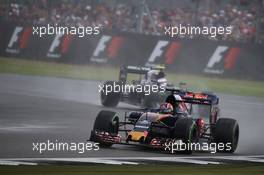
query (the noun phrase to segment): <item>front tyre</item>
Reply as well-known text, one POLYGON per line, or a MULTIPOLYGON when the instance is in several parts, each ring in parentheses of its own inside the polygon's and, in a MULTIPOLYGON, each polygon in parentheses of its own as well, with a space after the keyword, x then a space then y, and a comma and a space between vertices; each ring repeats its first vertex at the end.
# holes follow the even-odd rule
POLYGON ((192 152, 192 149, 188 149, 189 146, 187 146, 192 144, 190 143, 196 142, 198 138, 198 135, 197 128, 196 124, 192 118, 188 118, 184 117, 185 118, 180 118, 176 121, 175 125, 174 134, 174 138, 177 140, 182 140, 183 144, 185 144, 185 148, 187 148, 180 153, 189 154, 193 153, 192 152))
POLYGON ((100 111, 96 118, 90 140, 97 142, 101 145, 99 146, 109 147, 113 145, 112 143, 105 142, 98 140, 97 139, 94 134, 93 132, 106 132, 110 134, 111 135, 117 135, 119 130, 119 119, 118 115, 115 112, 103 110, 101 111, 100 111))

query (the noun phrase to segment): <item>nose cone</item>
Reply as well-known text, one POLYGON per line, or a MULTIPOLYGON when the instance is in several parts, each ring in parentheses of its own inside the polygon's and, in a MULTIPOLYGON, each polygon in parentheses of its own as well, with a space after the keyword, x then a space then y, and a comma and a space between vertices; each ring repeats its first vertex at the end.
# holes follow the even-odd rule
POLYGON ((143 132, 135 131, 131 131, 129 135, 131 135, 131 140, 134 141, 139 141, 142 137, 145 138, 145 133, 143 132))

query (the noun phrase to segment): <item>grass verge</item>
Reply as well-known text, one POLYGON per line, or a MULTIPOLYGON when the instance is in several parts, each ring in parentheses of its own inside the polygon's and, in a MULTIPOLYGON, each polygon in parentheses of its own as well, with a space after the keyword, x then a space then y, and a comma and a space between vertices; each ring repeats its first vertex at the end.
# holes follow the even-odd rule
POLYGON ((109 175, 114 175, 118 174, 127 175, 161 175, 175 175, 173 174, 188 175, 192 174, 201 175, 212 175, 210 174, 218 175, 222 175, 226 174, 231 175, 246 175, 253 174, 255 175, 264 174, 264 165, 206 165, 204 166, 198 165, 141 165, 129 166, 125 165, 121 166, 105 165, 79 165, 75 166, 71 165, 62 165, 58 166, 52 165, 49 166, 45 165, 39 166, 17 166, 13 167, 7 166, 0 166, 0 174, 10 175, 14 174, 27 175, 46 175, 44 174, 53 175, 85 175, 83 174, 102 175, 106 174, 109 175))
MULTIPOLYGON (((49 76, 68 78, 78 79, 95 80, 117 80, 119 71, 119 68, 97 66, 85 65, 74 65, 58 63, 19 59, 9 58, 0 57, 0 73, 5 73, 24 74, 28 75, 49 76)), ((177 84, 179 82, 187 82, 188 87, 205 90, 225 93, 246 96, 253 96, 264 97, 264 82, 257 81, 239 80, 229 79, 215 78, 211 78, 202 76, 190 75, 177 74, 173 73, 168 73, 168 79, 169 81, 177 84)))

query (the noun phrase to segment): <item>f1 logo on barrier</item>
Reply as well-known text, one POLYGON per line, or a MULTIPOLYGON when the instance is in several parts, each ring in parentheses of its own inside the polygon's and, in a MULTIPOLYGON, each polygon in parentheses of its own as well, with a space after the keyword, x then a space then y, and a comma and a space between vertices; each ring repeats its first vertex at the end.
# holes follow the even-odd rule
POLYGON ((116 58, 118 53, 120 49, 123 44, 123 38, 118 36, 112 37, 107 35, 103 35, 100 39, 98 43, 96 48, 95 49, 91 58, 92 63, 93 62, 102 63, 107 63, 109 58, 116 58))
POLYGON ((181 44, 177 42, 171 42, 164 40, 160 40, 156 45, 147 62, 145 65, 147 66, 151 66, 157 64, 172 64, 181 47, 181 44), (164 62, 158 62, 156 61, 160 58, 165 58, 165 60, 161 60, 164 62))
POLYGON ((65 36, 62 34, 57 34, 51 44, 48 51, 47 56, 47 57, 54 58, 60 58, 62 54, 65 54, 68 50, 71 43, 74 37, 74 35, 65 35, 65 36))
POLYGON ((31 27, 27 27, 25 28, 20 26, 16 26, 14 30, 12 35, 7 46, 6 51, 7 53, 18 54, 19 54, 21 49, 23 49, 27 47, 27 44, 32 32, 32 28, 31 27))
POLYGON ((240 48, 230 48, 226 46, 218 46, 213 54, 209 60, 204 71, 205 73, 218 74, 223 74, 225 70, 232 70, 235 65, 236 61, 237 58, 240 52, 240 48), (222 61, 223 59, 224 61, 224 62, 222 61))

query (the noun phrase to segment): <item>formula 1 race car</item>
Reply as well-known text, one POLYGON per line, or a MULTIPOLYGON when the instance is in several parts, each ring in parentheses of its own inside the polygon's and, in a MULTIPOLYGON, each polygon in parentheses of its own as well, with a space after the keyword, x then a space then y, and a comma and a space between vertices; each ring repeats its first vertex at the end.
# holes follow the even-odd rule
POLYGON ((239 137, 239 128, 238 123, 235 119, 227 118, 218 118, 219 111, 219 98, 215 95, 211 93, 197 93, 174 89, 167 89, 171 94, 166 98, 166 102, 156 109, 149 109, 142 111, 133 111, 125 113, 124 121, 121 122, 117 113, 103 110, 97 116, 94 123, 94 127, 91 132, 90 141, 98 142, 100 146, 109 147, 115 144, 124 144, 146 146, 152 148, 167 149, 168 145, 179 144, 180 142, 180 145, 175 152, 192 153, 192 151, 205 151, 188 147, 180 148, 183 144, 197 147, 205 143, 210 144, 214 143, 217 152, 224 152, 233 153, 237 148, 239 137))
POLYGON ((142 107, 147 107, 149 108, 158 106, 160 102, 164 101, 167 95, 166 96, 165 88, 173 85, 168 84, 163 71, 164 67, 160 66, 156 67, 146 67, 128 66, 124 66, 120 68, 119 79, 117 82, 113 81, 108 81, 103 84, 102 89, 100 93, 101 100, 101 104, 107 107, 113 107, 117 106, 120 101, 130 104, 142 107), (135 76, 140 76, 136 79, 135 81, 135 76), (129 79, 128 75, 132 75, 129 79))

